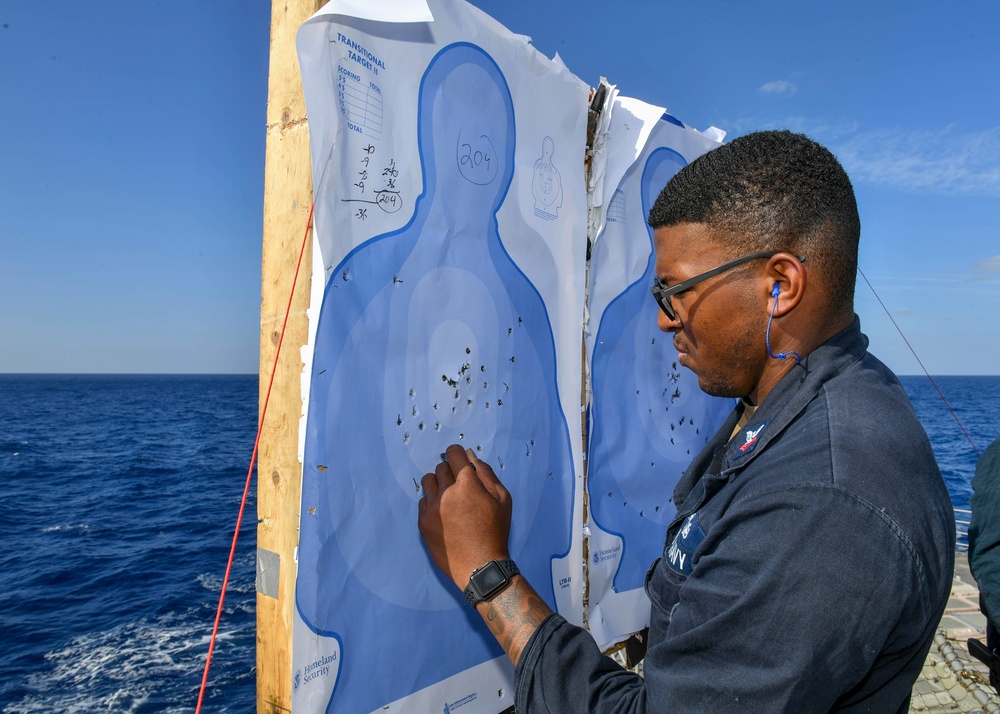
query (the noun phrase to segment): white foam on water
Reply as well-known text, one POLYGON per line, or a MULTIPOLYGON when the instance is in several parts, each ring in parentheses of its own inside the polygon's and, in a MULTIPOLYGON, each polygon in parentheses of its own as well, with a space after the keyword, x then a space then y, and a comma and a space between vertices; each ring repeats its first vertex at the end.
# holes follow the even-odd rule
MULTIPOLYGON (((174 615, 156 621, 143 620, 106 631, 74 638, 68 645, 45 655, 46 667, 28 676, 24 687, 32 692, 19 701, 8 704, 4 714, 34 714, 38 712, 76 714, 104 711, 128 714, 152 707, 167 714, 190 712, 196 703, 198 686, 207 651, 209 637, 202 622, 181 622, 174 615)), ((223 642, 232 640, 239 632, 220 631, 217 639, 223 642)))
POLYGON ((42 533, 46 533, 68 531, 74 531, 80 533, 88 531, 90 527, 89 524, 61 524, 58 525, 46 527, 42 529, 42 533))

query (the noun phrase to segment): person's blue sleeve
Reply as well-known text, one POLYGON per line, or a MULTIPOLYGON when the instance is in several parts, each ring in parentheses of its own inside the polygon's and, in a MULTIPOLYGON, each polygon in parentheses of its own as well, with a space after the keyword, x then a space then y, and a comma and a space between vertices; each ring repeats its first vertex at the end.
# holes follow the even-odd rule
MULTIPOLYGON (((550 712, 613 714, 686 711, 737 712, 825 712, 848 701, 852 690, 879 690, 860 706, 869 711, 906 711, 910 689, 923 661, 941 597, 930 592, 912 544, 886 514, 834 486, 808 485, 761 493, 734 505, 711 529, 697 553, 693 572, 680 586, 678 602, 660 615, 655 602, 643 680, 600 654, 589 634, 554 615, 531 638, 516 669, 518 714, 550 712), (913 671, 913 679, 898 678, 899 670, 913 671), (882 666, 872 667, 877 655, 885 650, 882 666), (653 639, 658 627, 666 634, 653 639), (902 618, 913 620, 900 628, 902 618)), ((658 591, 670 591, 670 578, 683 578, 659 561, 650 582, 654 601, 658 591)))
POLYGON ((970 499, 972 515, 969 530, 969 564, 991 618, 996 623, 1000 622, 1000 437, 987 448, 979 460, 972 483, 973 493, 970 499))

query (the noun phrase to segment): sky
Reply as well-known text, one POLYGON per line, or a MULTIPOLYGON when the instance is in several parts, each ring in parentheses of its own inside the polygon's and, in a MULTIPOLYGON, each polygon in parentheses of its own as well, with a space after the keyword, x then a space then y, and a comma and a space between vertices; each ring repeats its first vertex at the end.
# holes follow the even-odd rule
MULTIPOLYGON (((258 369, 261 241, 270 3, 260 0, 120 1, 8 0, 0 5, 0 372, 133 373, 256 373, 258 369)), ((1000 42, 1000 4, 994 0, 830 3, 642 0, 602 3, 580 0, 476 0, 472 3, 565 64, 592 87, 604 76, 625 95, 660 105, 694 128, 720 127, 731 138, 764 128, 787 128, 808 134, 837 154, 854 182, 862 220, 860 267, 914 350, 915 357, 864 280, 859 277, 856 306, 874 353, 900 374, 959 374, 1000 374, 1000 42)))

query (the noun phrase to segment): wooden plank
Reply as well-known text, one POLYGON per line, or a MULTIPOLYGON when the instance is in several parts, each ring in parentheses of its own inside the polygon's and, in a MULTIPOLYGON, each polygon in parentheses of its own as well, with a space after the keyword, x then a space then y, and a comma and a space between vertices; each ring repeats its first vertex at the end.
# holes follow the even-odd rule
MULTIPOLYGON (((307 247, 301 268, 265 418, 258 458, 257 548, 276 554, 279 565, 276 594, 257 593, 257 713, 262 714, 291 711, 291 639, 295 573, 294 551, 298 543, 298 513, 300 498, 301 466, 297 456, 299 418, 302 410, 300 378, 303 368, 299 349, 306 343, 308 326, 305 313, 310 291, 311 254, 307 247)), ((264 402, 312 199, 308 126, 295 47, 295 35, 300 25, 322 5, 324 0, 282 0, 272 4, 270 58, 266 123, 266 155, 264 201, 260 362, 260 409, 264 402)))

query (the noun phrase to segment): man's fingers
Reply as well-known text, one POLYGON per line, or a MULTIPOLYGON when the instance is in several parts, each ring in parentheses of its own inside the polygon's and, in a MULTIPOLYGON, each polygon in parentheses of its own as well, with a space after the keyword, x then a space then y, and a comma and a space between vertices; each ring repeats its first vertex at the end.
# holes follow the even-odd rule
POLYGON ((474 469, 476 474, 486 490, 496 499, 502 503, 509 499, 509 494, 506 489, 498 478, 490 465, 480 460, 470 448, 467 452, 467 456, 474 469))
POLYGON ((437 490, 441 491, 455 483, 455 476, 456 472, 451 468, 448 462, 442 462, 437 465, 435 472, 437 490))
POLYGON ((437 494, 439 489, 436 475, 433 473, 426 473, 421 480, 421 488, 424 498, 431 498, 437 494))
POLYGON ((452 444, 445 450, 446 465, 449 466, 456 479, 467 469, 472 474, 474 474, 475 468, 470 460, 469 455, 464 448, 456 444, 452 444))

